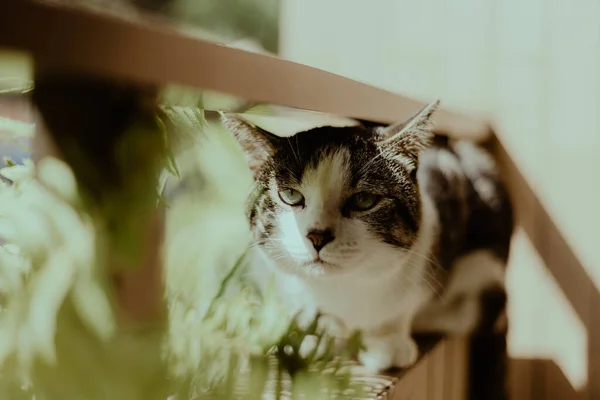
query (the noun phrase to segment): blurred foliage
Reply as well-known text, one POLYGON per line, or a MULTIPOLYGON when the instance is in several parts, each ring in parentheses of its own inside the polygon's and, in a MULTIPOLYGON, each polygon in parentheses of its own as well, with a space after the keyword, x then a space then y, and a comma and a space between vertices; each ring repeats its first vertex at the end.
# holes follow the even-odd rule
MULTIPOLYGON (((173 394, 179 400, 210 398, 261 398, 264 390, 312 398, 339 397, 351 385, 345 361, 358 350, 359 338, 353 340, 345 358, 333 358, 330 341, 316 323, 305 330, 300 328, 272 291, 260 292, 246 274, 249 237, 243 206, 251 181, 245 162, 233 138, 219 124, 204 121, 202 110, 180 105, 162 106, 156 117, 156 128, 160 129, 169 156, 162 161, 170 167, 163 173, 174 181, 173 189, 189 179, 192 183, 168 199, 164 274, 166 286, 167 325, 147 330, 127 330, 116 323, 114 302, 107 278, 106 253, 112 251, 106 244, 103 215, 90 209, 70 168, 58 159, 43 159, 40 164, 8 165, 0 171, 9 181, 0 181, 0 236, 6 240, 0 252, 0 398, 36 400, 73 399, 164 399, 173 394), (300 354, 300 345, 308 334, 325 340, 324 352, 300 354)), ((139 125, 133 124, 127 135, 132 146, 139 147, 139 125)), ((147 191, 133 192, 130 196, 151 196, 147 191)), ((156 155, 162 159, 163 150, 155 149, 156 155)))
MULTIPOLYGON (((158 6, 169 15, 180 21, 197 26, 231 41, 247 38, 252 38, 258 41, 264 49, 276 54, 278 50, 279 15, 280 0, 172 0, 158 6)), ((153 8, 157 8, 156 3, 153 8)))

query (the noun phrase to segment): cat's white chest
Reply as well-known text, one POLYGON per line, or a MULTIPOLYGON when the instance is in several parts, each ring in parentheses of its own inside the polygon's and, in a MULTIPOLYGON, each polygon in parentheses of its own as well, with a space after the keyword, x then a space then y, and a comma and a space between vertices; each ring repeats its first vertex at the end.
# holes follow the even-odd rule
POLYGON ((401 277, 393 277, 399 279, 383 279, 366 283, 362 281, 333 283, 329 285, 317 285, 309 288, 312 297, 324 313, 329 313, 341 319, 344 323, 347 329, 375 329, 398 318, 414 307, 418 307, 422 302, 423 293, 418 286, 403 284, 401 277))
POLYGON ((404 282, 403 274, 381 276, 377 279, 366 279, 362 277, 308 281, 293 275, 282 272, 271 266, 264 255, 256 254, 254 269, 256 278, 263 282, 274 276, 277 291, 281 300, 289 307, 292 313, 303 311, 301 315, 306 322, 310 321, 317 311, 334 317, 343 323, 344 327, 349 330, 360 329, 370 329, 389 322, 406 312, 405 307, 412 308, 422 303, 423 292, 412 282, 404 282))
POLYGON ((329 287, 310 288, 312 297, 324 313, 333 315, 341 319, 347 329, 367 329, 375 327, 387 321, 396 317, 398 313, 394 306, 398 302, 390 288, 380 287, 379 289, 375 288, 365 288, 347 287, 332 285, 329 287))

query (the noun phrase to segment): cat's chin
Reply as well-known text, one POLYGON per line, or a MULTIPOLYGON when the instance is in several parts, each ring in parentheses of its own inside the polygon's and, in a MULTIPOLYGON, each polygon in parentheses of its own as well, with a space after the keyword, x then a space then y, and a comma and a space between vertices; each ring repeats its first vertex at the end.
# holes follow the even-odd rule
POLYGON ((274 266, 281 271, 288 274, 294 275, 301 279, 306 280, 322 279, 333 276, 338 276, 343 273, 343 268, 336 264, 325 261, 321 259, 319 260, 313 260, 307 261, 293 260, 282 261, 275 263, 274 266))
POLYGON ((276 269, 287 274, 293 275, 301 279, 308 280, 323 279, 339 277, 351 274, 353 268, 348 268, 346 263, 342 264, 333 262, 323 258, 313 259, 306 257, 286 257, 276 261, 271 264, 276 269))
POLYGON ((296 274, 303 278, 311 279, 324 277, 329 276, 336 271, 339 267, 335 265, 322 260, 313 260, 305 262, 299 263, 296 268, 296 274))
POLYGON ((351 275, 352 269, 345 268, 341 265, 321 260, 311 261, 299 264, 296 270, 295 274, 302 278, 309 280, 322 279, 333 279, 346 276, 351 275))
POLYGON ((305 267, 319 267, 324 269, 329 268, 334 268, 338 267, 334 264, 320 259, 318 260, 314 260, 307 262, 302 265, 305 267))

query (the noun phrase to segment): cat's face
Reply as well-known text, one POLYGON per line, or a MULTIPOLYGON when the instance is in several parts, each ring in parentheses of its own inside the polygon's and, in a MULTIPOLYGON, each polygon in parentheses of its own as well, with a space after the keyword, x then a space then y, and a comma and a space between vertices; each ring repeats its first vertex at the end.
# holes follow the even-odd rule
POLYGON ((288 138, 277 137, 238 118, 226 117, 225 122, 236 135, 244 150, 256 180, 256 190, 249 206, 248 214, 255 241, 280 269, 305 277, 336 276, 361 270, 369 274, 369 265, 378 264, 388 258, 396 263, 402 260, 418 236, 421 214, 416 172, 419 153, 427 144, 431 136, 426 125, 437 104, 433 103, 405 122, 385 128, 346 127, 342 128, 326 127, 313 129, 288 138))

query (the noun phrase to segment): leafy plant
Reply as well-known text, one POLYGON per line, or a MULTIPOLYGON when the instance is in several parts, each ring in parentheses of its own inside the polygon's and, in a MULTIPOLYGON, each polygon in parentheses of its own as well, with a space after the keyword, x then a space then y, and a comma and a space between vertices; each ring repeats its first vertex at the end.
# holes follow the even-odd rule
MULTIPOLYGON (((219 126, 205 122, 202 110, 171 106, 160 109, 153 125, 133 125, 120 149, 123 165, 134 167, 133 160, 150 160, 154 151, 174 180, 181 182, 193 172, 202 177, 203 186, 168 200, 167 235, 165 241, 165 304, 168 311, 166 323, 143 330, 128 330, 117 323, 114 298, 111 291, 107 251, 131 256, 122 260, 136 260, 135 223, 140 213, 120 230, 106 230, 107 218, 130 218, 137 199, 145 206, 156 203, 156 190, 150 192, 145 185, 130 187, 126 203, 115 192, 102 207, 94 206, 84 195, 69 165, 54 159, 45 159, 38 164, 7 165, 0 172, 8 181, 0 181, 0 236, 6 241, 0 248, 0 398, 7 399, 146 399, 165 399, 171 394, 179 400, 207 398, 261 398, 264 391, 309 398, 340 397, 351 384, 346 362, 351 353, 356 352, 361 341, 355 335, 345 356, 337 359, 331 352, 333 343, 315 323, 303 330, 279 301, 272 288, 261 292, 247 275, 248 232, 242 206, 250 183, 244 162, 219 126), (300 344, 310 334, 325 342, 324 352, 301 355, 300 344), (158 129, 161 140, 149 148, 144 142, 149 129, 158 129)), ((139 161, 149 169, 132 175, 158 184, 153 162, 139 161)))

